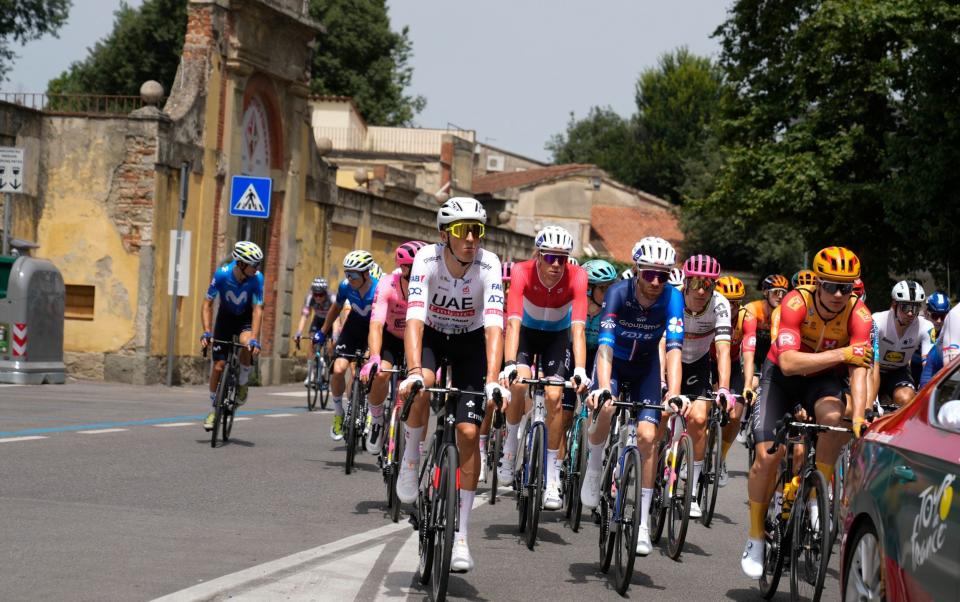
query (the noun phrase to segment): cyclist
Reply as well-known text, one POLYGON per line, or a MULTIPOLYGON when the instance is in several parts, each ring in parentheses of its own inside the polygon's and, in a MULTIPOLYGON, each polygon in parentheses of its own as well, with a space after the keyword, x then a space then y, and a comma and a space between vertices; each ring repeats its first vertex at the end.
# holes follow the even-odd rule
MULTIPOLYGON (((409 241, 397 247, 395 253, 396 271, 379 280, 375 293, 368 337, 369 358, 360 371, 361 382, 369 383, 371 370, 389 369, 401 362, 404 356, 403 338, 405 327, 410 274, 416 253, 428 243, 421 241, 409 241)), ((378 454, 381 442, 380 435, 383 429, 383 403, 386 397, 391 374, 386 372, 377 372, 368 396, 371 421, 370 432, 367 438, 367 449, 372 454, 378 454)))
MULTIPOLYGON (((744 318, 743 327, 742 363, 746 374, 752 374, 745 384, 743 392, 745 398, 756 389, 758 368, 754 359, 760 357, 761 364, 768 353, 771 343, 771 316, 787 292, 788 283, 784 275, 778 274, 770 274, 761 282, 762 299, 751 302, 746 305, 747 313, 744 318)), ((803 276, 802 272, 797 272, 802 282, 808 281, 803 276)))
POLYGON ((676 288, 682 290, 684 283, 684 278, 683 269, 674 267, 670 270, 670 274, 668 282, 670 284, 676 288))
MULTIPOLYGON (((730 352, 731 365, 730 374, 730 390, 743 392, 748 375, 752 380, 753 374, 746 371, 742 364, 741 350, 743 335, 743 322, 747 312, 742 303, 745 293, 744 283, 739 278, 732 276, 723 276, 717 282, 717 289, 727 300, 730 305, 732 331, 731 335, 730 352)), ((743 409, 742 405, 736 405, 731 412, 728 424, 723 428, 722 457, 721 471, 718 483, 719 487, 725 487, 728 481, 728 475, 725 460, 728 452, 739 431, 739 426, 743 409)), ((710 350, 715 364, 718 360, 715 344, 710 350)), ((719 382, 719 375, 714 364, 714 382, 719 382)))
MULTIPOLYGON (((714 344, 717 355, 718 391, 728 412, 733 410, 735 400, 729 389, 731 369, 731 308, 726 298, 715 289, 720 272, 720 266, 716 259, 707 255, 698 254, 687 259, 683 266, 685 286, 683 291, 684 305, 684 336, 682 354, 682 378, 681 393, 693 399, 697 397, 714 398, 710 375, 711 370, 710 347, 714 344)), ((693 443, 694 452, 693 469, 693 482, 698 485, 706 449, 706 424, 709 413, 709 403, 698 402, 692 404, 690 411, 686 413, 687 429, 693 443)), ((695 498, 690 505, 690 518, 699 518, 703 514, 695 498)), ((693 498, 698 495, 694 489, 693 498)))
MULTIPOLYGON (((942 324, 937 330, 937 336, 933 347, 927 356, 919 384, 920 388, 925 386, 944 365, 949 360, 945 360, 945 355, 952 359, 960 352, 960 332, 951 324, 957 324, 959 319, 955 317, 949 317, 956 312, 950 309, 949 301, 943 293, 936 293, 932 295, 943 295, 943 300, 937 299, 936 311, 940 313, 945 306, 946 310, 946 317, 942 319, 942 324)), ((929 297, 928 299, 928 311, 931 306, 929 297)))
MULTIPOLYGON (((311 282, 311 290, 306 295, 301 312, 301 316, 297 331, 294 338, 298 345, 302 338, 303 330, 309 318, 313 314, 309 332, 312 338, 322 325, 332 304, 329 293, 327 280, 319 276, 311 282)), ((308 359, 307 374, 303 384, 308 384, 312 370, 312 365, 316 344, 311 341, 311 354, 308 359)))
MULTIPOLYGON (((263 253, 259 246, 249 241, 240 241, 235 244, 232 254, 233 261, 222 266, 215 272, 203 303, 201 315, 204 332, 201 338, 201 344, 205 349, 212 340, 230 340, 236 335, 244 348, 240 354, 240 370, 238 378, 237 403, 244 404, 247 398, 252 359, 260 353, 259 333, 262 324, 263 304, 263 274, 257 269, 263 259, 263 253), (219 295, 220 301, 215 323, 213 319, 213 302, 219 295), (212 334, 210 323, 214 323, 212 334)), ((229 354, 229 347, 215 342, 212 349, 214 364, 209 383, 210 399, 214 404, 218 384, 229 354)), ((215 413, 211 410, 203 424, 205 430, 212 431, 215 413)))
MULTIPOLYGON (((578 266, 568 265, 569 255, 573 248, 573 238, 566 229, 556 226, 547 226, 534 237, 537 250, 535 258, 515 264, 512 273, 511 288, 507 303, 507 322, 504 347, 504 368, 500 375, 500 385, 510 386, 512 399, 518 400, 506 412, 507 435, 504 441, 503 458, 498 469, 499 477, 505 483, 512 482, 518 441, 517 435, 526 406, 519 401, 526 399, 528 386, 514 381, 514 377, 526 378, 539 377, 534 358, 539 357, 539 367, 545 378, 562 382, 568 378, 569 348, 572 341, 574 366, 572 375, 583 391, 590 384, 585 370, 586 354, 585 326, 587 311, 587 274, 578 266)), ((561 505, 558 453, 564 433, 562 399, 564 390, 560 387, 546 387, 544 391, 547 429, 546 476, 543 506, 548 510, 560 509, 561 505)))
MULTIPOLYGON (((486 455, 486 445, 489 435, 492 417, 491 404, 488 404, 488 411, 485 415, 480 427, 479 444, 479 452, 481 457, 479 481, 486 481, 486 463, 482 460, 486 455)), ((502 279, 504 290, 504 299, 506 299, 509 291, 514 261, 506 261, 502 263, 502 279)))
POLYGON ((617 281, 618 277, 615 267, 607 261, 600 259, 588 261, 582 266, 587 275, 588 281, 588 292, 587 319, 585 328, 586 350, 586 373, 593 376, 596 353, 599 346, 600 323, 602 315, 602 305, 607 290, 617 281))
POLYGON ((816 276, 814 272, 806 268, 795 273, 791 278, 790 284, 792 288, 807 287, 813 287, 816 283, 816 276))
POLYGON ((934 326, 933 338, 936 340, 938 334, 941 330, 945 319, 950 310, 950 301, 946 294, 937 290, 927 297, 926 304, 926 317, 934 326))
MULTIPOLYGON (((436 380, 436 369, 443 364, 449 368, 453 386, 466 391, 484 391, 490 401, 498 391, 509 405, 509 391, 498 385, 503 343, 503 292, 501 263, 496 255, 479 247, 485 232, 486 213, 479 201, 466 197, 452 197, 438 210, 437 221, 441 242, 424 248, 416 255, 411 274, 404 342, 408 375, 398 389, 404 399, 416 381, 431 388, 436 380)), ((475 566, 468 547, 469 517, 476 491, 480 461, 477 430, 483 419, 486 404, 464 395, 457 409, 457 437, 460 456, 460 520, 451 557, 451 571, 467 572, 475 566)), ((405 428, 406 446, 397 485, 397 495, 402 502, 409 503, 416 499, 418 490, 419 439, 426 422, 418 408, 427 402, 427 394, 417 395, 405 428)))
MULTIPOLYGON (((631 399, 636 402, 659 403, 663 398, 661 391, 660 343, 665 331, 667 396, 673 398, 679 394, 681 381, 681 352, 684 334, 682 293, 667 284, 670 269, 676 264, 676 254, 670 243, 660 237, 646 237, 639 242, 633 256, 638 276, 631 280, 622 280, 609 287, 604 299, 597 356, 595 365, 596 387, 587 400, 588 406, 595 409, 598 399, 605 393, 619 395, 621 382, 631 383, 631 399)), ((645 409, 640 413, 637 444, 642 460, 641 519, 636 553, 646 556, 652 549, 648 528, 649 509, 653 491, 655 458, 655 441, 660 420, 660 411, 645 409)), ((607 403, 601 411, 588 440, 589 454, 580 496, 586 508, 595 508, 599 502, 604 444, 609 433, 614 407, 607 403)))
MULTIPOLYGON (((344 279, 339 286, 336 298, 328 312, 320 331, 320 345, 326 339, 345 305, 349 302, 349 312, 337 339, 335 349, 336 354, 353 353, 358 350, 365 350, 367 346, 372 305, 378 282, 371 272, 375 265, 372 255, 367 251, 358 249, 350 252, 343 258, 344 279)), ((334 362, 330 386, 335 409, 335 414, 331 428, 331 437, 336 441, 343 440, 343 422, 344 418, 343 401, 346 386, 345 373, 350 364, 346 358, 337 357, 334 362)))
POLYGON ((879 360, 873 367, 871 375, 872 383, 871 390, 901 406, 912 400, 916 392, 916 382, 910 368, 911 359, 918 347, 923 357, 927 355, 933 344, 932 338, 933 324, 919 314, 926 298, 924 290, 918 282, 905 280, 895 284, 891 292, 891 309, 873 314, 873 322, 878 332, 879 360))
MULTIPOLYGON (((854 280, 860 276, 860 261, 849 249, 834 246, 823 249, 814 256, 813 268, 818 280, 812 292, 804 288, 798 288, 788 293, 780 307, 780 321, 775 340, 763 366, 760 398, 753 422, 756 444, 756 458, 749 475, 748 492, 750 511, 750 528, 740 567, 749 578, 759 579, 763 571, 763 539, 764 521, 782 451, 768 455, 767 449, 774 436, 775 424, 799 402, 804 411, 822 424, 838 426, 847 409, 852 416, 854 432, 858 437, 865 422, 867 376, 874 358, 870 338, 872 319, 867 307, 852 294, 854 280), (842 391, 843 385, 839 371, 845 364, 848 369, 853 408, 846 408, 842 391)), ((829 483, 845 436, 825 432, 819 437, 816 464, 829 483)), ((811 519, 817 521, 815 506, 811 505, 811 519)))

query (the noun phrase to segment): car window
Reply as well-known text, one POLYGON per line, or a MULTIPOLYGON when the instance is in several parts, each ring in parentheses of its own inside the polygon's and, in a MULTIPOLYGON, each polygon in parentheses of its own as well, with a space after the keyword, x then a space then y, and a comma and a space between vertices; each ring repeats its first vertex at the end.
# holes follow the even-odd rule
POLYGON ((956 369, 937 386, 931 406, 931 422, 942 428, 960 432, 960 369, 956 369))

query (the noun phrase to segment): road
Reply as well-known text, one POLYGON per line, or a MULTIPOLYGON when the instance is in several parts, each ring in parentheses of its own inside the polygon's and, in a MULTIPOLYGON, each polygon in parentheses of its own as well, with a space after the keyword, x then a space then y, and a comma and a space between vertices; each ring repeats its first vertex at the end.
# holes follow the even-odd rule
MULTIPOLYGON (((0 386, 0 532, 3 538, 0 596, 5 600, 126 600, 325 600, 426 599, 425 591, 415 586, 416 541, 408 523, 393 524, 386 518, 383 481, 371 455, 358 455, 359 469, 349 476, 343 473, 343 447, 329 438, 331 411, 305 413, 302 386, 254 388, 229 445, 213 450, 200 424, 207 410, 207 394, 199 387, 168 388, 73 382, 59 386, 0 386)), ((516 535, 516 508, 509 497, 492 506, 480 495, 471 521, 470 542, 478 568, 469 574, 450 576, 450 598, 469 600, 527 600, 537 596, 555 600, 619 598, 609 577, 597 571, 597 528, 588 519, 580 533, 572 533, 557 513, 544 512, 537 550, 529 552, 516 535)), ((638 561, 628 599, 654 596, 659 600, 758 600, 757 585, 740 574, 739 559, 746 533, 745 452, 736 444, 730 454, 731 483, 719 492, 717 516, 711 528, 691 524, 682 560, 672 561, 659 549, 638 561)), ((837 562, 834 553, 823 600, 839 600, 837 562)), ((777 599, 786 599, 787 577, 777 599)))

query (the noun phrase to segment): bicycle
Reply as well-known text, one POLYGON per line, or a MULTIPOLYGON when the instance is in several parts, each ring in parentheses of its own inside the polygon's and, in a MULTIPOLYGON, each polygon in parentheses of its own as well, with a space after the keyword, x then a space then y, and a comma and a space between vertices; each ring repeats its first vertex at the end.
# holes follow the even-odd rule
POLYGON ((790 561, 790 588, 792 600, 809 599, 815 602, 821 597, 832 545, 829 533, 825 538, 821 526, 826 524, 829 517, 827 482, 824 476, 816 467, 816 443, 819 434, 828 431, 852 433, 851 429, 806 422, 797 422, 789 412, 776 424, 774 440, 767 451, 772 455, 783 445, 787 450, 781 461, 773 496, 764 521, 764 550, 763 573, 760 578, 760 590, 763 597, 768 600, 775 594, 781 577, 785 560, 783 552, 789 549, 790 561), (797 445, 804 445, 805 458, 798 472, 794 470, 793 448, 797 445), (811 520, 808 506, 811 502, 817 505, 817 517, 816 524, 811 520))
POLYGON ((605 450, 598 510, 600 518, 599 540, 600 570, 604 573, 608 572, 616 550, 616 583, 618 594, 624 595, 630 584, 636 557, 636 550, 641 519, 641 502, 642 468, 641 457, 637 444, 637 425, 640 411, 644 409, 662 410, 662 405, 633 402, 630 398, 630 383, 621 383, 624 400, 615 400, 605 392, 593 414, 593 424, 596 425, 601 407, 608 401, 617 408, 605 450))
MULTIPOLYGON (((304 384, 307 394, 307 411, 314 411, 318 400, 321 404, 321 409, 326 409, 329 398, 330 365, 324 345, 320 343, 320 331, 315 331, 312 337, 312 342, 314 349, 314 357, 308 360, 307 380, 304 384)), ((300 350, 300 339, 296 339, 296 349, 300 350)))
POLYGON ((499 484, 497 468, 501 459, 504 439, 506 435, 505 426, 506 422, 504 413, 500 408, 495 406, 491 419, 491 427, 488 437, 485 457, 481 460, 486 463, 486 473, 490 482, 490 493, 489 502, 492 506, 496 504, 499 484))
POLYGON ((668 539, 668 556, 677 561, 681 554, 688 526, 693 484, 693 442, 687 431, 686 422, 679 412, 682 402, 682 397, 670 400, 676 411, 668 416, 666 434, 657 445, 657 464, 655 470, 655 479, 650 510, 650 535, 652 543, 658 543, 666 524, 668 539), (685 466, 685 475, 681 478, 680 469, 685 466))
POLYGON ((580 496, 580 490, 586 465, 587 445, 585 424, 589 415, 588 408, 581 397, 579 410, 574 416, 574 421, 566 436, 566 448, 567 452, 561 470, 563 475, 565 516, 573 532, 578 532, 581 522, 583 505, 580 496))
MULTIPOLYGON (((387 499, 388 509, 392 522, 398 522, 400 513, 400 502, 396 494, 396 485, 399 473, 401 460, 403 456, 405 440, 403 429, 400 423, 400 415, 404 406, 399 397, 398 390, 398 381, 406 374, 402 365, 392 369, 380 371, 391 374, 390 393, 387 399, 392 401, 389 410, 390 419, 386 431, 387 436, 385 442, 382 446, 378 461, 381 467, 385 484, 387 488, 387 499)), ((370 375, 371 381, 375 377, 376 371, 372 370, 370 375)))
POLYGON ((755 402, 759 396, 759 392, 751 392, 751 396, 743 397, 746 405, 742 417, 737 437, 737 441, 742 443, 747 448, 747 473, 751 470, 756 455, 755 446, 755 438, 752 426, 752 416, 755 411, 755 402))
POLYGON ((230 351, 218 384, 214 402, 214 421, 211 433, 211 447, 216 448, 218 436, 221 436, 223 444, 228 442, 232 430, 236 408, 241 404, 237 402, 236 398, 240 365, 239 360, 239 351, 245 347, 239 341, 235 335, 232 340, 209 339, 209 345, 203 348, 202 355, 206 358, 210 347, 215 344, 226 345, 230 347, 230 351))
POLYGON ((401 412, 401 421, 406 422, 415 396, 424 390, 430 393, 430 405, 437 418, 436 427, 419 473, 419 487, 415 513, 411 517, 415 528, 418 532, 419 546, 418 580, 422 586, 430 582, 433 600, 439 602, 445 599, 449 576, 454 537, 459 525, 459 453, 456 443, 456 409, 461 395, 484 397, 484 392, 463 391, 457 388, 445 387, 423 388, 422 383, 416 382, 413 386, 401 412))
POLYGON ((574 389, 572 385, 562 381, 536 378, 522 378, 518 381, 529 386, 533 401, 532 415, 525 415, 519 430, 521 434, 520 447, 515 459, 516 463, 513 486, 516 492, 519 532, 525 534, 525 539, 528 549, 533 550, 536 544, 540 516, 546 484, 547 429, 544 387, 550 386, 574 389))
MULTIPOLYGON (((710 410, 707 423, 707 441, 704 459, 699 482, 697 486, 697 501, 702 510, 701 522, 705 527, 709 527, 713 519, 723 462, 722 453, 722 430, 729 422, 730 417, 725 407, 725 402, 719 396, 715 398, 700 397, 696 400, 710 402, 710 410)), ((743 403, 743 397, 739 395, 733 395, 737 403, 743 403)))
POLYGON ((364 351, 359 349, 352 353, 338 353, 337 356, 348 359, 353 366, 353 373, 350 386, 351 390, 350 400, 345 411, 344 422, 344 439, 346 446, 345 474, 351 474, 355 461, 355 457, 358 446, 363 446, 363 430, 366 420, 367 407, 366 402, 365 388, 359 378, 359 371, 358 367, 364 358, 364 351))

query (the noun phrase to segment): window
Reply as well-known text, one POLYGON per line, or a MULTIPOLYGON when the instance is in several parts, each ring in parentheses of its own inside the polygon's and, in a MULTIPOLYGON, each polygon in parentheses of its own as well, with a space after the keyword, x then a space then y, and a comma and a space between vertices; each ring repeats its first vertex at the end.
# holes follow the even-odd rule
POLYGON ((94 320, 95 287, 90 285, 75 285, 66 284, 65 319, 84 320, 94 320))

